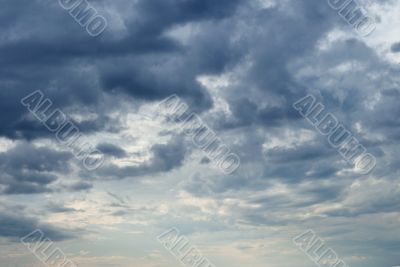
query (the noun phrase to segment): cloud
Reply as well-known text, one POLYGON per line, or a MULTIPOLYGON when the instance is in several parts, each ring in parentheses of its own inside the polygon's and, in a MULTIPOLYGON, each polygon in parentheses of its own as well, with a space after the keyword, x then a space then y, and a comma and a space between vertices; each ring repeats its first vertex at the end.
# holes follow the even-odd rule
POLYGON ((121 148, 115 145, 107 143, 102 143, 98 145, 97 148, 98 149, 104 154, 110 155, 115 157, 120 158, 124 157, 127 155, 125 151, 121 148))
POLYGON ((47 210, 54 213, 59 213, 72 212, 76 211, 75 209, 66 207, 61 204, 53 202, 50 202, 47 206, 47 210))
MULTIPOLYGON (((107 240, 110 253, 126 253, 116 243, 126 244, 126 233, 144 225, 149 228, 141 232, 152 232, 153 228, 179 226, 188 234, 197 233, 201 241, 214 248, 226 242, 242 245, 267 237, 274 231, 285 233, 298 228, 314 227, 335 242, 341 237, 350 266, 371 266, 370 254, 386 250, 392 267, 398 255, 395 225, 398 215, 398 189, 395 185, 399 172, 399 67, 389 62, 400 50, 400 45, 386 40, 384 27, 377 27, 376 34, 364 39, 356 36, 354 31, 326 1, 314 0, 271 1, 205 0, 123 0, 91 2, 110 24, 101 36, 93 38, 54 0, 22 0, 8 3, 0 11, 2 34, 0 41, 0 124, 0 193, 10 201, 33 205, 32 214, 38 214, 38 219, 28 218, 15 211, 4 212, 0 217, 0 237, 19 237, 39 226, 55 240, 64 240, 72 234, 42 222, 62 221, 86 226, 97 240, 107 240), (234 153, 240 155, 241 167, 232 175, 221 175, 188 139, 181 135, 177 125, 156 120, 132 120, 133 116, 148 112, 153 113, 157 102, 175 93, 186 102, 234 153), (104 165, 91 173, 75 166, 71 154, 51 146, 55 137, 20 104, 21 97, 40 89, 53 103, 53 107, 62 109, 103 154, 107 155, 104 165), (375 171, 365 177, 357 173, 293 107, 292 103, 311 93, 347 127, 378 161, 375 171), (99 192, 118 192, 109 204, 99 192), (131 188, 129 176, 139 181, 131 188), (205 242, 207 232, 213 242, 205 242), (133 198, 122 197, 123 192, 133 198)), ((266 252, 247 256, 265 262, 266 252)), ((373 11, 381 12, 388 7, 375 2, 373 11)), ((288 260, 290 253, 286 247, 280 251, 288 260)), ((376 26, 386 25, 387 16, 382 16, 382 24, 376 26)), ((294 266, 280 261, 274 265, 294 266)), ((394 1, 384 1, 385 5, 394 6, 394 1)), ((220 266, 233 266, 222 260, 220 266)), ((153 247, 145 245, 144 250, 152 251, 153 247)), ((391 266, 380 262, 375 266, 391 266)))
POLYGON ((2 193, 9 194, 27 194, 47 192, 53 191, 49 186, 57 180, 57 174, 64 174, 70 172, 70 165, 69 161, 72 157, 69 153, 56 151, 43 147, 37 147, 28 143, 22 143, 9 150, 0 154, 0 167, 2 172, 0 182, 3 187, 2 193))
POLYGON ((393 53, 397 53, 400 52, 400 43, 395 43, 391 46, 391 50, 393 53))
POLYGON ((39 229, 45 234, 45 236, 53 241, 59 241, 73 238, 74 236, 71 232, 46 224, 40 223, 38 220, 20 215, 13 214, 7 213, 0 213, 0 236, 14 239, 17 238, 18 240, 39 229))
POLYGON ((156 144, 152 146, 150 150, 152 155, 151 159, 136 166, 119 167, 112 163, 108 165, 101 167, 97 172, 99 176, 108 178, 113 177, 122 178, 142 176, 154 174, 162 172, 167 172, 179 167, 182 166, 186 153, 186 148, 184 144, 184 139, 180 136, 175 136, 166 144, 156 144))

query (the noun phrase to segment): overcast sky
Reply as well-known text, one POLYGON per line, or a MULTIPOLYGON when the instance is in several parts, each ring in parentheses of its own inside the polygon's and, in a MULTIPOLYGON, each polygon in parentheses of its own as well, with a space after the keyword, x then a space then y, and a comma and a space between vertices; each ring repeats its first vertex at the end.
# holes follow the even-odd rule
POLYGON ((173 267, 181 265, 157 240, 157 236, 174 226, 217 267, 307 267, 317 265, 292 243, 292 239, 310 228, 351 267, 388 267, 400 265, 400 149, 400 2, 393 0, 357 0, 375 21, 376 30, 363 37, 323 0, 97 0, 88 2, 107 23, 105 30, 94 37, 57 0, 0 0, 0 265, 6 267, 45 266, 18 240, 38 228, 76 264, 83 267, 173 267), (309 94, 326 107, 376 159, 376 166, 369 174, 363 174, 346 161, 313 126, 294 109, 293 103, 309 94), (104 164, 94 170, 88 170, 69 148, 58 141, 54 132, 50 131, 21 103, 21 99, 38 90, 52 102, 51 110, 60 109, 104 157, 104 164), (178 121, 168 119, 160 109, 159 102, 174 94, 195 113, 240 160, 240 167, 230 174, 224 173, 188 136, 178 121))

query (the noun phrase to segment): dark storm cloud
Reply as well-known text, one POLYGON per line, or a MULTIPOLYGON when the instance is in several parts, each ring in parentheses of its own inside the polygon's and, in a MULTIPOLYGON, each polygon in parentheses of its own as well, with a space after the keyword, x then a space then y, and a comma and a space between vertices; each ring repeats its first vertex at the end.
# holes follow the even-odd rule
POLYGON ((1 172, 0 184, 4 185, 3 193, 10 194, 25 194, 47 192, 51 190, 48 186, 52 183, 57 180, 57 173, 68 173, 70 169, 69 161, 71 157, 70 153, 63 152, 59 152, 43 147, 36 147, 28 143, 22 143, 6 152, 0 153, 0 166, 1 172))
POLYGON ((228 66, 235 63, 240 56, 240 49, 230 43, 231 36, 229 21, 223 20, 225 15, 231 14, 237 1, 213 3, 196 1, 175 2, 171 1, 162 2, 158 1, 149 2, 140 2, 134 9, 145 8, 144 12, 140 12, 139 24, 136 20, 133 27, 143 29, 151 28, 144 34, 160 34, 167 30, 171 30, 173 26, 181 26, 187 23, 195 23, 200 29, 185 45, 181 44, 174 50, 167 53, 146 53, 140 57, 134 56, 124 59, 118 58, 111 60, 115 64, 105 64, 100 67, 102 87, 107 92, 122 92, 140 99, 149 100, 155 100, 163 98, 175 93, 184 98, 191 105, 193 110, 202 110, 210 107, 212 103, 207 93, 196 79, 199 75, 220 73, 228 66), (159 14, 159 8, 167 8, 165 14, 159 14), (142 16, 144 21, 140 23, 142 16))
POLYGON ((46 207, 49 212, 56 213, 63 213, 72 212, 76 211, 76 210, 72 208, 68 208, 64 206, 61 204, 53 202, 50 202, 46 207))
POLYGON ((104 154, 110 155, 115 157, 120 158, 124 157, 127 155, 125 151, 121 148, 115 145, 108 143, 102 143, 98 145, 97 148, 98 149, 104 154))
POLYGON ((211 162, 211 160, 207 157, 203 157, 200 161, 201 164, 207 164, 211 162))
POLYGON ((58 189, 62 191, 72 192, 87 191, 91 189, 92 189, 93 185, 92 184, 88 182, 80 181, 81 182, 76 182, 71 184, 65 185, 63 185, 58 189))
POLYGON ((397 53, 400 52, 400 43, 398 42, 396 43, 395 43, 391 46, 391 50, 393 53, 397 53))
POLYGON ((346 162, 343 161, 343 164, 339 166, 335 166, 335 161, 328 161, 320 160, 313 163, 311 161, 305 162, 296 162, 273 165, 267 165, 264 172, 265 176, 277 179, 281 179, 287 182, 296 183, 303 180, 324 179, 328 179, 334 177, 336 173, 346 167, 346 162))
POLYGON ((291 108, 287 105, 276 107, 271 106, 269 107, 261 107, 257 105, 255 101, 254 102, 247 98, 242 98, 240 99, 234 100, 231 104, 232 113, 233 117, 232 121, 225 123, 224 127, 230 128, 234 128, 244 126, 249 126, 253 124, 259 125, 263 125, 267 127, 281 126, 284 123, 288 123, 301 118, 298 112, 291 108))
POLYGON ((0 236, 10 238, 14 240, 15 238, 19 239, 29 234, 38 229, 40 229, 45 235, 45 236, 53 241, 59 241, 69 239, 74 237, 74 235, 65 230, 54 227, 50 225, 41 223, 37 220, 33 218, 26 217, 21 215, 13 214, 6 212, 0 212, 0 236))
POLYGON ((317 160, 322 158, 326 158, 334 155, 335 151, 328 146, 321 145, 317 145, 310 143, 306 143, 292 148, 272 148, 268 150, 265 154, 267 158, 267 160, 276 163, 291 163, 295 161, 304 161, 317 160))
MULTIPOLYGON (((146 100, 159 100, 173 93, 179 93, 195 106, 199 106, 203 109, 211 106, 211 101, 206 91, 196 82, 196 77, 204 72, 219 72, 231 57, 224 45, 226 38, 220 42, 212 41, 216 33, 198 39, 199 45, 192 44, 186 48, 164 34, 174 27, 189 23, 211 21, 216 23, 234 14, 240 1, 175 1, 171 0, 163 1, 156 0, 138 1, 133 4, 129 1, 99 2, 97 6, 111 22, 114 19, 108 8, 113 8, 118 11, 130 10, 130 16, 120 16, 126 26, 126 31, 121 32, 111 24, 101 38, 93 38, 86 33, 56 1, 33 1, 6 2, 0 14, 1 28, 5 36, 12 35, 17 38, 5 37, 0 43, 0 84, 2 88, 0 98, 0 112, 7 115, 1 117, 2 127, 0 134, 14 139, 21 138, 30 139, 49 135, 36 121, 27 120, 25 110, 17 104, 21 98, 34 90, 40 89, 60 108, 84 104, 94 112, 102 113, 97 107, 102 91, 110 93, 123 92, 135 98, 146 100)), ((81 131, 104 129, 105 124, 94 121, 82 125, 81 131)), ((219 31, 227 36, 226 31, 219 31)))
POLYGON ((139 99, 148 101, 153 100, 160 100, 169 96, 174 93, 178 93, 181 97, 189 98, 189 102, 194 103, 203 108, 211 106, 210 100, 205 91, 195 80, 195 73, 190 73, 191 70, 186 68, 185 62, 182 62, 182 58, 175 59, 174 55, 165 58, 161 55, 156 57, 149 56, 143 59, 137 59, 132 57, 130 61, 122 60, 112 60, 112 64, 101 66, 101 84, 106 92, 113 93, 117 92, 127 94, 139 99))
POLYGON ((134 177, 154 174, 161 172, 167 172, 179 167, 183 164, 187 150, 187 147, 185 147, 184 140, 181 136, 175 136, 166 144, 156 144, 152 146, 150 150, 152 156, 150 160, 141 164, 137 166, 119 167, 113 164, 110 164, 100 168, 97 172, 100 176, 109 178, 114 177, 121 178, 134 177))
MULTIPOLYGON (((197 75, 219 73, 228 66, 233 67, 251 48, 251 56, 256 64, 251 70, 247 83, 255 85, 261 90, 274 92, 279 95, 291 92, 292 80, 285 66, 287 61, 301 53, 305 53, 329 26, 329 16, 325 4, 302 2, 295 6, 308 14, 306 18, 301 16, 289 17, 281 10, 277 8, 258 11, 258 15, 251 19, 246 16, 238 17, 256 28, 243 35, 243 41, 232 41, 232 36, 242 29, 235 20, 229 21, 230 17, 234 15, 239 1, 220 1, 216 3, 208 1, 140 1, 133 5, 128 5, 134 15, 129 18, 123 18, 129 27, 121 39, 116 40, 111 37, 113 27, 99 40, 86 36, 76 24, 57 4, 50 2, 29 1, 19 9, 13 5, 7 5, 10 12, 20 19, 19 27, 24 29, 29 27, 33 33, 30 37, 4 41, 0 46, 1 59, 10 67, 3 73, 5 86, 12 88, 18 87, 26 92, 28 88, 42 89, 50 94, 50 98, 60 107, 83 103, 96 105, 102 90, 111 93, 122 92, 137 98, 147 100, 160 99, 174 93, 178 93, 192 104, 203 108, 210 107, 211 103, 207 93, 196 81, 197 75), (203 23, 198 33, 184 46, 165 36, 165 32, 176 26, 195 22, 203 23), (45 8, 54 12, 44 12, 44 16, 35 17, 34 23, 29 22, 32 17, 31 9, 39 12, 45 8), (93 67, 84 77, 77 70, 82 63, 93 67), (56 24, 46 24, 47 31, 41 30, 46 21, 56 21, 56 24), (288 26, 284 31, 274 28, 276 24, 288 26), (33 68, 39 64, 43 64, 42 73, 33 68), (168 42, 171 49, 158 49, 168 42), (50 84, 57 89, 57 94, 49 88, 50 84), (282 42, 275 42, 278 33, 282 42), (273 75, 264 73, 274 69, 273 75), (291 45, 294 39, 297 43, 296 47, 291 45), (299 31, 308 33, 298 36, 299 31), (256 29, 262 24, 264 29, 256 29), (206 21, 215 21, 211 25, 206 21), (145 45, 139 45, 144 39, 145 45)), ((23 108, 14 105, 24 94, 2 96, 3 101, 11 104, 14 111, 5 120, 4 135, 13 138, 33 138, 47 134, 36 122, 25 120, 23 108)), ((257 107, 258 120, 265 123, 279 124, 280 118, 295 119, 299 116, 288 107, 288 102, 278 107, 257 107)), ((105 125, 91 122, 89 128, 95 130, 103 129, 105 125)), ((244 114, 238 109, 236 121, 252 121, 238 115, 244 114)), ((115 8, 120 9, 125 1, 116 1, 115 8)), ((243 106, 239 103, 231 106, 235 109, 243 106)), ((21 36, 26 36, 27 32, 21 31, 21 36)), ((10 30, 5 23, 5 30, 10 30)))
MULTIPOLYGON (((303 92, 304 88, 294 82, 286 65, 292 60, 309 52, 322 35, 330 29, 336 16, 325 3, 314 1, 297 1, 291 6, 284 5, 262 10, 253 10, 236 16, 236 9, 242 4, 242 11, 251 7, 237 1, 181 1, 158 1, 154 0, 125 5, 128 1, 117 1, 113 4, 116 9, 126 8, 132 11, 132 17, 121 17, 128 26, 125 33, 115 40, 111 35, 115 30, 111 26, 101 39, 89 38, 79 27, 56 3, 49 2, 29 1, 19 9, 11 4, 8 11, 20 19, 20 28, 29 28, 35 33, 26 38, 6 40, 0 46, 0 51, 3 55, 2 59, 17 64, 23 64, 23 69, 10 68, 6 71, 19 78, 17 86, 24 89, 28 85, 48 91, 50 83, 60 91, 50 96, 58 100, 60 106, 72 104, 71 94, 74 101, 95 104, 102 90, 109 93, 122 92, 139 99, 150 100, 160 99, 172 93, 177 93, 188 98, 191 103, 204 108, 211 106, 211 102, 205 90, 196 81, 197 75, 219 73, 229 67, 234 67, 245 55, 254 62, 242 86, 253 87, 262 92, 266 97, 270 94, 285 100, 278 106, 269 105, 261 106, 244 98, 238 103, 233 96, 229 96, 236 121, 233 125, 240 126, 255 120, 260 124, 277 125, 287 120, 299 119, 298 115, 291 109, 290 104, 294 97, 303 92), (194 22, 199 23, 200 31, 191 38, 187 45, 180 44, 165 35, 166 31, 178 26, 194 22), (41 73, 40 77, 31 76, 32 66, 44 63, 44 70, 48 69, 47 77, 41 73), (88 74, 96 78, 88 79, 77 71, 81 65, 91 65, 92 69, 88 74), (44 17, 36 17, 31 24, 32 10, 39 11, 46 8, 54 12, 44 12, 44 17), (56 24, 46 24, 47 31, 41 30, 46 21, 56 21, 56 24), (168 49, 158 49, 161 47, 171 47, 168 49), (237 39, 232 36, 242 36, 237 39)), ((38 127, 20 120, 24 110, 19 109, 6 123, 8 130, 4 134, 13 138, 20 136, 32 138, 46 133, 38 131, 38 127), (17 129, 21 134, 17 135, 17 129)), ((99 125, 93 129, 101 129, 104 125, 99 125)), ((21 31, 21 36, 26 36, 27 32, 21 31)), ((17 101, 9 97, 8 102, 17 101)), ((233 123, 224 123, 231 127, 233 123)))
POLYGON ((8 151, 0 154, 1 160, 5 167, 16 170, 24 168, 35 171, 44 172, 58 171, 59 172, 67 172, 69 169, 69 165, 64 163, 71 158, 70 154, 65 152, 58 152, 47 148, 41 147, 36 147, 28 143, 24 143, 20 144, 8 151))
POLYGON ((343 205, 336 207, 334 207, 325 212, 328 216, 339 217, 358 217, 367 215, 382 214, 388 214, 397 212, 399 209, 400 188, 394 179, 381 179, 378 181, 374 181, 371 185, 371 181, 365 181, 358 186, 349 189, 342 195, 343 205))
POLYGON ((230 118, 223 118, 219 124, 227 128, 247 126, 254 124, 270 127, 279 127, 301 118, 292 108, 292 103, 306 94, 307 88, 302 84, 297 82, 289 67, 292 62, 311 53, 320 39, 330 30, 334 27, 335 15, 326 3, 322 1, 294 1, 289 5, 280 2, 274 7, 255 11, 244 14, 240 21, 233 30, 236 34, 241 36, 240 41, 241 47, 246 53, 246 58, 252 65, 237 74, 240 78, 238 84, 230 90, 226 97, 234 116, 230 118))
POLYGON ((365 117, 371 127, 376 127, 380 131, 384 131, 388 133, 395 138, 396 133, 400 133, 400 107, 398 104, 400 100, 400 92, 398 88, 394 89, 390 89, 382 90, 380 99, 376 106, 370 114, 371 116, 365 117))

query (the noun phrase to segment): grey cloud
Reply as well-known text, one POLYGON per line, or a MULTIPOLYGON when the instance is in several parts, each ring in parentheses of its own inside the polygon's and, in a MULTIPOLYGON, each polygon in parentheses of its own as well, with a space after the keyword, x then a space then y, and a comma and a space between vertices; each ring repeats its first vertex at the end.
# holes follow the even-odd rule
POLYGON ((400 43, 396 42, 398 43, 394 43, 391 47, 391 51, 394 53, 396 53, 400 52, 400 43))
POLYGON ((161 172, 167 172, 179 167, 182 165, 185 158, 186 153, 186 149, 183 138, 180 136, 175 136, 166 144, 156 144, 151 147, 152 158, 149 161, 145 162, 138 166, 119 167, 113 164, 110 164, 100 168, 96 171, 99 176, 104 177, 115 177, 120 178, 135 177, 140 176, 149 175, 161 172))
POLYGON ((41 223, 35 219, 5 212, 0 214, 0 236, 15 239, 15 238, 19 239, 24 237, 36 230, 41 230, 45 235, 45 236, 53 241, 59 241, 73 238, 74 236, 72 233, 65 230, 54 227, 50 225, 41 223))
POLYGON ((120 158, 124 157, 127 155, 125 151, 121 148, 115 145, 107 143, 102 143, 98 145, 97 148, 98 149, 104 154, 110 155, 115 157, 120 158))
POLYGON ((267 160, 276 163, 291 163, 295 161, 304 161, 317 160, 317 159, 330 157, 336 153, 331 147, 322 145, 317 145, 310 143, 305 143, 292 148, 282 148, 278 147, 267 150, 265 154, 267 158, 267 160))
MULTIPOLYGON (((28 140, 40 137, 51 137, 37 122, 26 119, 27 111, 17 104, 21 98, 29 93, 28 88, 41 89, 60 108, 76 107, 80 104, 84 104, 96 112, 101 112, 99 101, 103 91, 108 93, 123 92, 135 98, 146 100, 159 100, 173 93, 179 93, 195 106, 201 109, 210 107, 212 103, 206 91, 197 83, 196 78, 205 69, 215 69, 215 65, 225 61, 218 60, 219 52, 225 51, 223 46, 219 46, 207 64, 204 56, 205 48, 199 51, 200 44, 194 49, 185 48, 164 34, 173 27, 189 23, 209 21, 220 21, 234 14, 239 1, 186 1, 177 3, 176 1, 138 1, 133 4, 128 1, 119 1, 103 3, 105 17, 110 16, 108 7, 122 12, 129 8, 131 16, 121 18, 127 26, 127 32, 120 34, 121 38, 114 39, 118 31, 111 25, 101 38, 92 38, 59 6, 57 1, 34 1, 6 4, 0 17, 3 32, 17 32, 19 38, 5 38, 0 44, 0 63, 8 67, 0 72, 0 83, 3 87, 4 94, 0 96, 1 112, 11 114, 2 118, 3 127, 0 134, 13 139, 24 138, 28 140), (193 57, 203 61, 193 64, 193 57), (186 68, 189 63, 194 68, 186 68), (33 14, 42 14, 40 17, 33 14)), ((87 122, 81 125, 81 131, 106 129, 105 123, 100 120, 105 117, 101 115, 99 121, 87 122)), ((216 46, 217 42, 210 43, 213 35, 204 39, 209 41, 209 51, 211 45, 216 46)), ((228 53, 223 56, 229 60, 228 53)))
POLYGON ((75 212, 76 210, 72 208, 68 208, 61 204, 53 202, 51 202, 46 206, 47 210, 53 213, 60 213, 75 212))
POLYGON ((68 173, 70 169, 69 161, 71 157, 70 153, 62 152, 58 152, 44 147, 40 148, 34 146, 28 143, 22 143, 6 152, 0 153, 0 167, 2 171, 0 182, 5 188, 3 189, 3 193, 10 194, 25 194, 47 192, 52 191, 48 186, 56 180, 57 180, 57 173, 68 173))
POLYGON ((93 186, 92 184, 88 182, 81 181, 79 182, 73 183, 68 185, 64 185, 60 188, 63 190, 69 191, 73 192, 84 191, 90 190, 93 186))

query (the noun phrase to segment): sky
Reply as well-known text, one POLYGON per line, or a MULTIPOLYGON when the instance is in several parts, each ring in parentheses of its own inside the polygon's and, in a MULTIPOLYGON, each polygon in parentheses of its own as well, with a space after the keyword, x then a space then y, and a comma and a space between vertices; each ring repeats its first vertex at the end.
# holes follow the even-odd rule
MULTIPOLYGON (((319 266, 292 240, 310 229, 350 267, 390 267, 400 265, 400 152, 399 148, 400 134, 400 2, 393 0, 358 0, 357 5, 367 11, 376 28, 365 37, 331 6, 332 0, 149 0, 78 1, 83 7, 92 8, 88 13, 73 11, 77 0, 0 0, 0 265, 6 267, 47 266, 22 238, 37 229, 77 267, 165 267, 186 266, 158 238, 163 233, 174 228, 207 258, 213 267, 302 267, 319 266), (307 96, 311 97, 345 127, 376 161, 374 168, 366 174, 347 161, 329 141, 293 104, 307 96), (65 116, 92 149, 87 162, 60 138, 60 132, 49 129, 37 115, 38 110, 48 117, 50 111, 59 111, 55 125, 65 116), (231 154, 229 165, 221 165, 193 140, 192 134, 206 126, 231 154), (171 116, 171 99, 200 121, 188 126, 181 117, 171 116), (87 167, 93 162, 100 163, 93 168, 87 167)), ((303 105, 301 110, 309 112, 309 106, 303 105)))

